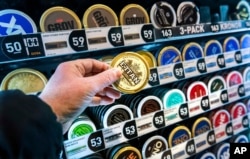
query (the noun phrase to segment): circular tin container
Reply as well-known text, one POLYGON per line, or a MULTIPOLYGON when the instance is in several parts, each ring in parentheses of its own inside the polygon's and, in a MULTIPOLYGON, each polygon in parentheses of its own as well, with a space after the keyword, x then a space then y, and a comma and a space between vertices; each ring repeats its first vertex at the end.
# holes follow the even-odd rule
POLYGON ((150 19, 154 27, 158 29, 170 26, 176 26, 176 14, 174 9, 170 3, 164 1, 160 1, 155 3, 154 3, 152 7, 151 6, 150 15, 150 19))
POLYGON ((151 54, 153 53, 146 51, 144 51, 140 50, 142 51, 137 51, 137 53, 139 53, 147 62, 150 68, 157 67, 157 63, 155 57, 151 54))
POLYGON ((194 123, 192 127, 192 136, 194 137, 202 134, 212 129, 211 123, 209 119, 206 117, 201 117, 197 119, 194 123))
POLYGON ((204 56, 209 56, 223 53, 223 49, 221 43, 217 40, 210 40, 205 44, 204 51, 204 56))
POLYGON ((220 126, 229 122, 230 120, 230 115, 228 111, 224 109, 219 109, 221 110, 217 110, 216 112, 211 112, 210 117, 209 117, 212 124, 213 128, 216 128, 220 126))
POLYGON ((159 52, 157 56, 158 66, 165 65, 173 63, 181 62, 182 60, 180 51, 175 47, 173 46, 169 46, 162 48, 159 52))
POLYGON ((250 6, 248 1, 242 0, 240 1, 239 1, 236 7, 236 18, 239 20, 249 20, 250 16, 250 6))
POLYGON ((186 92, 188 102, 189 101, 194 100, 194 99, 208 95, 208 91, 207 87, 205 83, 201 81, 194 81, 196 82, 192 82, 188 87, 186 92))
POLYGON ((14 70, 7 74, 3 79, 1 83, 1 90, 9 90, 18 89, 22 91, 27 94, 41 92, 44 88, 47 82, 47 78, 40 72, 36 70, 28 68, 20 68, 15 70, 14 70))
POLYGON ((182 57, 183 61, 186 61, 195 59, 203 57, 203 51, 202 47, 197 43, 195 42, 191 42, 187 44, 186 44, 183 49, 182 53, 182 57))
POLYGON ((243 78, 244 83, 245 82, 249 82, 250 80, 250 66, 246 67, 241 71, 243 78))
POLYGON ((155 112, 159 110, 162 110, 163 109, 163 105, 162 102, 157 96, 149 95, 150 96, 143 97, 138 104, 136 111, 137 109, 137 117, 140 117, 147 114, 155 112))
POLYGON ((204 152, 206 153, 202 153, 196 156, 195 159, 216 159, 215 155, 211 152, 204 152))
POLYGON ((126 25, 141 24, 145 24, 150 22, 149 17, 147 12, 141 5, 135 4, 129 4, 125 6, 120 13, 120 18, 119 18, 121 26, 122 25, 126 25))
POLYGON ((238 71, 233 71, 229 72, 226 76, 226 80, 227 86, 229 88, 236 85, 243 84, 243 79, 242 74, 238 71))
POLYGON ((21 34, 37 33, 37 28, 35 22, 25 13, 21 11, 13 9, 5 9, 0 11, 0 23, 4 23, 0 25, 1 27, 0 32, 0 36, 12 35, 21 34))
POLYGON ((227 85, 225 80, 222 76, 218 75, 214 76, 208 80, 207 84, 208 90, 209 93, 213 93, 217 91, 222 90, 227 88, 227 85))
POLYGON ((191 137, 191 133, 189 129, 185 126, 178 126, 176 127, 170 132, 168 140, 169 146, 171 148, 177 145, 189 140, 191 137))
POLYGON ((227 38, 226 38, 223 43, 223 47, 224 53, 231 51, 235 51, 240 49, 240 45, 238 39, 235 37, 231 36, 227 38))
POLYGON ((40 19, 40 28, 42 32, 58 31, 63 30, 81 29, 82 27, 81 22, 79 18, 76 14, 76 13, 69 9, 65 7, 60 6, 56 6, 48 9, 43 13, 40 19))
POLYGON ((84 26, 84 28, 90 28, 101 27, 114 26, 118 26, 119 24, 117 16, 115 12, 109 7, 105 5, 101 4, 95 4, 91 6, 84 12, 84 13, 83 17, 82 22, 84 26))
POLYGON ((154 135, 156 136, 153 136, 147 139, 143 145, 142 150, 142 158, 144 159, 152 157, 157 154, 162 152, 168 149, 168 145, 167 141, 164 137, 159 135, 154 135))
POLYGON ((232 143, 249 143, 249 140, 247 136, 242 134, 241 135, 237 135, 237 136, 231 138, 230 141, 232 143))
POLYGON ((114 57, 114 58, 111 63, 111 67, 117 68, 121 70, 122 71, 122 75, 120 79, 113 84, 115 88, 116 88, 120 91, 126 94, 131 94, 136 93, 140 91, 147 85, 149 77, 149 67, 146 60, 140 55, 138 53, 134 52, 123 52, 114 57))
POLYGON ((230 144, 228 143, 222 143, 218 145, 214 148, 215 155, 217 159, 221 159, 222 157, 220 156, 223 156, 223 158, 228 159, 230 158, 230 144))
POLYGON ((237 103, 233 105, 230 107, 229 106, 229 111, 231 115, 231 118, 234 119, 238 118, 239 117, 243 116, 247 114, 247 109, 245 104, 241 102, 237 102, 237 103))
POLYGON ((181 90, 177 89, 171 89, 165 92, 167 93, 163 94, 162 99, 162 100, 164 108, 165 109, 169 109, 175 106, 178 106, 186 102, 186 97, 185 95, 181 90))
POLYGON ((110 126, 124 121, 133 119, 133 114, 131 110, 128 106, 121 104, 115 104, 113 105, 104 111, 100 114, 101 118, 100 122, 102 122, 104 128, 106 128, 110 126))
POLYGON ((179 25, 195 24, 199 24, 200 20, 200 16, 198 7, 192 2, 184 1, 186 2, 181 2, 178 7, 177 10, 177 21, 179 25))
POLYGON ((248 48, 250 47, 250 34, 245 34, 241 37, 240 42, 240 47, 241 49, 248 48))
POLYGON ((119 144, 121 145, 117 145, 108 150, 106 158, 109 159, 122 159, 129 158, 138 159, 142 159, 142 157, 140 151, 135 147, 128 144, 119 144))
POLYGON ((82 136, 86 134, 92 133, 92 132, 96 131, 96 127, 94 123, 85 115, 86 116, 80 116, 73 122, 68 131, 67 135, 69 140, 77 137, 82 136))

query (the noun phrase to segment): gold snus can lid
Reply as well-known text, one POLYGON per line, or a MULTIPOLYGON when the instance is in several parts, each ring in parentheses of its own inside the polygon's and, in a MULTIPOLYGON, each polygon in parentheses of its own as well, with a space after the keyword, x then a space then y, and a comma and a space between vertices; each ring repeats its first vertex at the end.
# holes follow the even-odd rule
POLYGON ((140 91, 147 85, 149 77, 149 67, 146 61, 142 56, 135 52, 124 52, 114 57, 114 58, 111 63, 111 67, 118 68, 122 71, 122 75, 120 79, 113 84, 118 90, 126 94, 131 94, 136 93, 140 91))
POLYGON ((21 68, 12 71, 6 75, 2 81, 1 86, 1 90, 9 90, 18 89, 22 91, 27 94, 38 93, 36 92, 41 92, 45 86, 47 82, 47 78, 40 72, 36 70, 28 68, 21 68))
POLYGON ((117 16, 115 12, 109 7, 105 5, 101 4, 96 4, 91 6, 85 11, 85 12, 83 16, 82 23, 83 21, 84 28, 92 28, 99 27, 114 26, 118 26, 119 24, 117 16))
POLYGON ((139 53, 147 62, 150 68, 156 67, 157 65, 156 59, 155 58, 152 54, 152 53, 147 51, 141 50, 136 52, 139 53))
POLYGON ((127 25, 140 24, 144 24, 149 23, 149 17, 147 11, 141 6, 137 4, 127 4, 122 10, 120 14, 120 24, 123 25, 127 25))
POLYGON ((82 27, 81 22, 79 18, 74 11, 71 10, 65 7, 58 6, 47 9, 44 13, 43 13, 40 19, 40 28, 42 32, 57 31, 64 30, 81 29, 82 27))

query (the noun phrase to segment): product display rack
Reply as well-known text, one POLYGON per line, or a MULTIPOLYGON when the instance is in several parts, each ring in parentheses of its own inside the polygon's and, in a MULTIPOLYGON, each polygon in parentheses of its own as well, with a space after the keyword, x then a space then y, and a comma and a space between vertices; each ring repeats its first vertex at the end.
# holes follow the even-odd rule
MULTIPOLYGON (((100 28, 91 28, 53 32, 38 33, 23 35, 15 35, 0 37, 0 43, 1 49, 0 58, 1 74, 0 79, 3 79, 6 74, 12 70, 24 67, 30 67, 41 71, 49 78, 58 64, 61 62, 81 58, 93 58, 100 59, 104 56, 110 55, 114 56, 124 51, 143 50, 155 51, 167 45, 177 44, 182 46, 188 42, 198 41, 201 45, 210 39, 218 39, 221 41, 230 36, 235 36, 239 38, 243 35, 248 34, 250 30, 250 20, 234 20, 230 21, 184 25, 159 29, 154 28, 152 24, 145 24, 122 26, 115 26, 100 28), (107 39, 102 43, 90 43, 91 40, 101 36, 107 39), (139 38, 133 39, 126 39, 127 35, 137 34, 139 38)), ((72 159, 85 157, 94 153, 104 152, 108 149, 121 143, 125 143, 168 127, 174 126, 198 116, 202 116, 238 101, 247 100, 250 96, 250 81, 245 81, 241 84, 221 90, 215 92, 184 103, 175 107, 170 111, 165 109, 113 125, 107 128, 100 129, 92 133, 69 140, 66 139, 64 143, 66 158, 72 159), (174 115, 177 115, 173 120, 169 117, 174 115)), ((201 77, 214 75, 219 72, 228 72, 232 70, 249 67, 250 57, 250 47, 214 55, 167 65, 150 68, 150 77, 147 85, 143 91, 188 80, 193 80, 198 81, 201 77)), ((218 127, 190 139, 153 156, 152 158, 168 158, 168 159, 193 157, 197 154, 233 137, 235 135, 245 132, 249 133, 249 126, 250 112, 236 119, 232 119, 218 127)))

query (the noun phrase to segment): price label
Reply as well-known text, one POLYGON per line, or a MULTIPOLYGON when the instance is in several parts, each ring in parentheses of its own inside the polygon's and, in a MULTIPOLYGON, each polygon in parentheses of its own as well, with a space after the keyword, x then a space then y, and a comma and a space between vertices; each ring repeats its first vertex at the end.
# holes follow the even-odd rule
POLYGON ((214 32, 219 32, 220 30, 220 25, 218 24, 211 24, 210 28, 211 26, 211 31, 214 32))
POLYGON ((242 56, 241 51, 236 51, 235 54, 235 61, 238 63, 242 63, 242 56))
POLYGON ((161 157, 161 159, 173 159, 171 149, 170 149, 166 151, 165 150, 161 157))
POLYGON ((221 54, 217 56, 217 65, 220 67, 218 68, 222 68, 226 67, 224 55, 222 54, 221 54))
POLYGON ((240 85, 238 88, 238 95, 241 97, 245 96, 245 90, 244 85, 240 85))
POLYGON ((189 141, 188 141, 186 145, 186 152, 188 155, 192 155, 192 154, 196 153, 195 144, 193 139, 189 141))
POLYGON ((233 135, 233 128, 232 123, 228 123, 226 126, 226 134, 229 136, 233 135))
POLYGON ((230 100, 228 98, 228 94, 227 90, 223 90, 220 95, 220 99, 222 103, 226 103, 230 100))
POLYGON ((110 29, 108 33, 108 37, 109 41, 114 47, 123 46, 124 46, 124 41, 121 27, 114 27, 110 29))
POLYGON ((141 29, 141 35, 142 39, 146 42, 154 42, 155 38, 154 32, 153 29, 154 27, 150 24, 145 24, 147 25, 143 25, 141 29))
POLYGON ((71 47, 74 51, 78 52, 88 50, 88 48, 87 43, 85 30, 74 30, 70 33, 69 38, 68 40, 71 47))
POLYGON ((247 115, 243 117, 242 120, 242 124, 244 128, 248 128, 249 126, 249 122, 248 115, 247 115))
POLYGON ((27 53, 28 53, 29 57, 41 57, 45 56, 45 52, 43 46, 42 40, 41 38, 41 34, 26 34, 28 35, 23 35, 23 38, 27 53))
POLYGON ((181 79, 185 78, 184 70, 183 65, 182 63, 176 63, 173 68, 174 75, 176 78, 177 79, 181 79))
POLYGON ((179 114, 180 118, 185 119, 189 117, 188 105, 185 103, 183 104, 179 107, 179 114))
POLYGON ((216 143, 216 139, 215 134, 213 129, 212 131, 210 131, 207 135, 207 141, 209 145, 212 145, 216 143))
POLYGON ((164 28, 160 30, 161 34, 160 39, 163 39, 168 38, 173 36, 173 33, 172 28, 164 28))
POLYGON ((138 135, 137 131, 136 126, 135 120, 131 120, 131 121, 126 122, 123 128, 123 132, 124 136, 128 139, 131 139, 137 137, 138 135))
POLYGON ((207 72, 205 60, 202 58, 198 60, 197 63, 197 68, 200 73, 206 73, 207 72))
POLYGON ((161 112, 156 112, 153 118, 153 123, 156 128, 160 128, 165 126, 164 113, 163 111, 159 111, 161 112))
POLYGON ((89 136, 88 141, 88 147, 91 149, 89 150, 95 151, 93 152, 99 151, 105 148, 105 146, 103 136, 102 131, 98 131, 93 133, 89 136))
POLYGON ((14 59, 12 60, 19 59, 28 58, 28 54, 25 48, 25 47, 22 35, 10 35, 12 36, 7 36, 3 38, 1 46, 2 53, 10 59, 14 59))
POLYGON ((158 75, 157 68, 152 68, 151 70, 150 68, 150 73, 149 82, 148 80, 149 85, 154 86, 155 86, 160 84, 158 75))
POLYGON ((201 103, 201 108, 205 111, 210 109, 210 104, 208 96, 204 96, 203 98, 202 96, 201 103))

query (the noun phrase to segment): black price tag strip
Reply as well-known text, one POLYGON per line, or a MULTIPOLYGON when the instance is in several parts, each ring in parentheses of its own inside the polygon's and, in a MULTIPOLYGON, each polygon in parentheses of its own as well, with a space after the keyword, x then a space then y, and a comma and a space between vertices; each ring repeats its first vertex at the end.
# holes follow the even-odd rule
POLYGON ((45 52, 43 46, 41 35, 42 34, 26 34, 28 35, 23 35, 24 45, 25 43, 26 50, 30 58, 39 57, 41 57, 45 56, 45 52))
POLYGON ((149 81, 148 82, 150 86, 156 86, 160 84, 160 81, 159 80, 157 68, 153 68, 151 69, 150 70, 150 74, 149 81))

